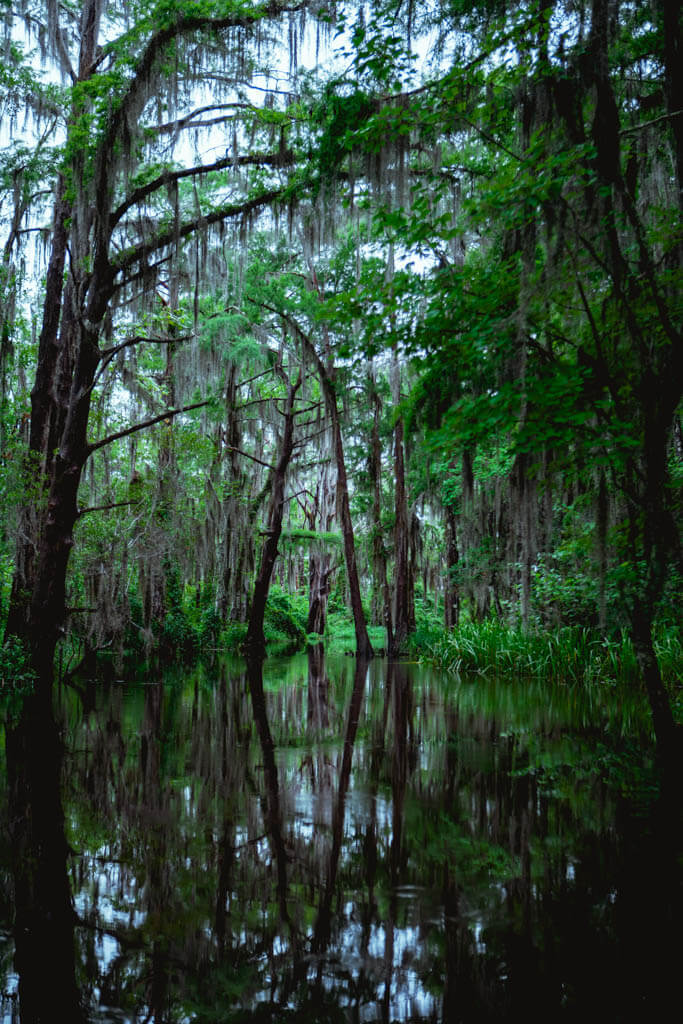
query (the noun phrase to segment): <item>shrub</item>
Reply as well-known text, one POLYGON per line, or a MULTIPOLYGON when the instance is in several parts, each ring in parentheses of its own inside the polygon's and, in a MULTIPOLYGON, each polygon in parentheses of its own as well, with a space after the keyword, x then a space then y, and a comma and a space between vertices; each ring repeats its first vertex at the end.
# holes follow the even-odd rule
POLYGON ((159 642, 162 653, 174 660, 192 657, 196 652, 198 644, 198 638, 197 634, 189 622, 187 617, 181 608, 173 608, 165 617, 159 638, 159 642))
POLYGON ((265 630, 267 639, 276 642, 283 639, 298 646, 304 646, 306 642, 306 628, 307 606, 303 611, 301 599, 286 593, 280 587, 274 586, 270 588, 265 614, 265 630))
POLYGON ((236 654, 241 653, 246 638, 247 624, 238 622, 229 622, 223 629, 220 634, 220 645, 227 651, 236 654))
POLYGON ((218 611, 212 607, 208 607, 203 610, 200 618, 198 632, 199 645, 203 648, 217 646, 222 626, 222 620, 218 611))

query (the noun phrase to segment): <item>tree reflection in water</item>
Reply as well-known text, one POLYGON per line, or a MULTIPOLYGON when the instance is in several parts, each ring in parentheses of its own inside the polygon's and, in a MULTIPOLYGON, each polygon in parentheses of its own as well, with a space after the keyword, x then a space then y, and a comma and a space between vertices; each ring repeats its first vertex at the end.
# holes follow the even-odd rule
POLYGON ((18 975, 18 990, 23 1024, 46 1024, 55 1020, 55 1007, 63 1009, 63 1018, 76 1023, 85 1020, 75 974, 75 917, 67 868, 68 850, 61 796, 61 745, 51 706, 44 698, 33 697, 26 700, 20 715, 6 726, 5 739, 9 849, 14 900, 14 965, 18 975))
MULTIPOLYGON (((413 665, 326 659, 316 648, 305 659, 271 660, 135 686, 97 685, 92 709, 68 691, 57 704, 67 752, 63 757, 54 720, 36 713, 7 731, 5 801, 11 824, 4 868, 15 894, 15 908, 3 904, 5 934, 13 923, 24 1022, 60 1017, 77 1022, 81 1000, 100 1019, 136 1022, 295 1021, 468 1021, 625 1019, 662 1012, 675 978, 675 946, 665 938, 678 918, 681 880, 672 813, 655 816, 644 757, 618 736, 619 721, 637 722, 638 709, 606 702, 596 713, 595 698, 572 690, 475 681, 448 689, 443 678, 413 665)), ((1 990, 11 990, 12 962, 6 946, 1 990)), ((3 1021, 11 1021, 11 999, 5 998, 3 1021)))

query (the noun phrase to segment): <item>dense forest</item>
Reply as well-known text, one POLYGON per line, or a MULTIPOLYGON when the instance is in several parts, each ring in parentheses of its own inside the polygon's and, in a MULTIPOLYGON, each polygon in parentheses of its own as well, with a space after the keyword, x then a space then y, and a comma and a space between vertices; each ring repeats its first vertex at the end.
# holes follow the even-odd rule
POLYGON ((300 645, 330 633, 330 617, 353 622, 353 651, 366 658, 381 649, 394 658, 413 646, 456 667, 493 632, 531 647, 546 637, 550 671, 573 672, 583 643, 646 688, 661 759, 677 758, 675 674, 680 671, 681 511, 683 60, 678 4, 614 0, 387 0, 381 4, 231 0, 3 0, 0 185, 0 445, 3 694, 28 687, 48 697, 55 677, 97 657, 123 673, 126 662, 237 648, 260 655, 278 638, 300 645))

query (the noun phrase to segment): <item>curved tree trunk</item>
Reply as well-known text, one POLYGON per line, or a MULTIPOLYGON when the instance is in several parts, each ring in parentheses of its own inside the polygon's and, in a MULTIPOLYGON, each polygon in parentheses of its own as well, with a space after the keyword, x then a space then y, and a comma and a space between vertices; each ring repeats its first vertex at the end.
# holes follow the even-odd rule
POLYGON ((278 553, 278 543, 281 535, 284 506, 284 493, 286 474, 293 453, 294 441, 293 437, 295 413, 294 404, 296 394, 301 384, 301 372, 296 381, 288 386, 288 393, 284 416, 284 429, 278 461, 272 472, 269 503, 266 524, 266 535, 259 569, 255 582, 245 645, 249 651, 256 653, 265 651, 264 616, 273 570, 278 553))
POLYGON ((332 427, 334 452, 337 469, 337 491, 351 606, 353 616, 356 641, 356 656, 364 658, 372 658, 374 653, 368 633, 362 606, 359 578, 356 561, 354 533, 350 512, 347 478, 339 413, 336 392, 332 376, 321 359, 310 339, 295 325, 297 332, 302 341, 307 354, 314 364, 318 373, 332 427))
MULTIPOLYGON (((309 554, 309 611, 307 623, 307 633, 324 634, 327 620, 327 608, 330 589, 330 578, 338 566, 332 564, 332 559, 328 546, 324 543, 312 545, 309 554)), ((310 510, 305 513, 308 525, 311 530, 327 533, 332 529, 336 502, 336 484, 331 478, 331 465, 325 461, 319 476, 315 500, 310 510)))
POLYGON ((338 486, 340 497, 340 509, 344 548, 356 641, 356 655, 360 658, 372 658, 374 653, 368 634, 362 605, 358 572, 356 563, 354 533, 350 512, 348 489, 341 431, 335 393, 328 381, 326 392, 327 403, 333 419, 334 444, 338 475, 338 486))

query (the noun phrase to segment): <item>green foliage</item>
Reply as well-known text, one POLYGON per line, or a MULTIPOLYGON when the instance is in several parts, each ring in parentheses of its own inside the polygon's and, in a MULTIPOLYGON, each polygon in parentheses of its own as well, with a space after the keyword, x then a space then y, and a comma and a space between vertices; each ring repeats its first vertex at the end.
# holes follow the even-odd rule
POLYGON ((198 636, 199 644, 202 650, 215 647, 218 643, 222 627, 222 619, 217 610, 213 607, 208 607, 203 610, 201 616, 198 629, 198 636))
POLYGON ((302 544, 308 546, 312 544, 340 548, 342 544, 342 535, 338 532, 323 532, 300 528, 283 528, 281 536, 281 543, 286 546, 295 547, 302 544))
POLYGON ((175 659, 179 659, 191 657, 195 651, 198 639, 195 631, 192 627, 182 609, 173 609, 167 613, 160 632, 159 639, 162 653, 175 659))
POLYGON ((123 647, 127 657, 137 661, 143 653, 144 646, 142 633, 143 611, 142 603, 138 594, 134 592, 128 595, 129 612, 124 630, 123 647))
MULTIPOLYGON (((342 605, 333 609, 330 601, 327 620, 325 638, 326 649, 331 653, 345 653, 349 651, 355 652, 356 643, 354 623, 347 608, 342 605)), ((374 650, 386 649, 387 644, 385 627, 381 626, 374 626, 368 625, 368 634, 374 650)), ((366 613, 366 622, 370 616, 366 613)))
POLYGON ((190 659, 195 654, 200 639, 197 628, 191 623, 185 606, 179 566, 168 561, 165 565, 166 603, 167 611, 158 638, 162 654, 175 660, 190 659))
POLYGON ((306 634, 307 604, 304 598, 289 595, 276 585, 272 585, 269 591, 265 614, 264 627, 267 643, 284 643, 295 648, 302 647, 306 645, 306 634))
POLYGON ((416 608, 416 628, 409 638, 409 646, 414 652, 419 653, 430 651, 441 642, 444 633, 443 620, 443 614, 434 611, 416 608))
POLYGON ((346 155, 356 143, 357 134, 374 114, 376 106, 370 96, 358 89, 347 95, 334 91, 334 85, 326 89, 320 105, 317 110, 317 115, 323 125, 323 130, 317 145, 317 170, 323 182, 328 182, 336 178, 346 155))
POLYGON ((246 638, 247 630, 247 623, 230 622, 224 626, 220 634, 220 645, 224 650, 233 654, 238 654, 242 652, 246 638))
POLYGON ((220 348, 224 355, 225 360, 241 365, 252 359, 262 363, 264 359, 263 347, 253 338, 252 325, 244 313, 223 312, 212 314, 204 318, 200 340, 201 345, 210 350, 220 348))
MULTIPOLYGON (((669 384, 679 373, 681 297, 679 260, 680 214, 673 189, 655 185, 653 173, 676 178, 662 148, 646 157, 638 140, 646 126, 661 125, 657 146, 673 146, 665 120, 646 121, 640 103, 662 114, 665 53, 656 15, 634 8, 620 10, 605 56, 614 132, 613 156, 594 121, 597 68, 584 65, 580 43, 571 54, 548 29, 546 18, 554 8, 523 5, 516 19, 506 4, 439 5, 440 32, 465 54, 500 55, 489 62, 464 60, 417 92, 400 116, 433 155, 431 166, 413 150, 410 206, 391 201, 370 204, 376 249, 402 251, 403 266, 393 274, 367 260, 354 285, 329 311, 361 321, 361 344, 369 355, 381 346, 419 353, 418 380, 407 402, 407 420, 428 456, 448 469, 444 500, 462 518, 459 581, 463 586, 497 587, 496 607, 513 611, 533 562, 533 603, 543 621, 585 625, 597 622, 602 602, 609 608, 611 629, 638 603, 653 610, 662 593, 669 592, 676 542, 672 522, 681 515, 665 472, 654 471, 666 447, 671 452, 671 421, 681 390, 669 384), (587 504, 573 513, 544 522, 543 489, 572 506, 577 484, 587 504), (606 544, 597 524, 598 480, 608 478, 611 498, 606 544), (466 452, 474 463, 468 508, 461 507, 456 466, 466 452), (532 519, 546 549, 533 550, 523 518, 532 519), (642 73, 641 92, 632 95, 629 75, 642 73), (533 510, 523 507, 542 475, 533 510), (502 58, 511 46, 524 55, 519 61, 502 58), (630 511, 622 532, 617 527, 624 518, 619 497, 630 511), (493 450, 496 455, 486 467, 481 453, 493 450), (411 265, 418 255, 425 263, 417 273, 411 265), (449 200, 449 187, 457 188, 458 203, 449 200)), ((382 92, 395 60, 382 11, 355 30, 356 68, 382 92)), ((369 138, 376 115, 355 134, 359 147, 369 138)), ((425 31, 431 15, 421 6, 425 31)))

